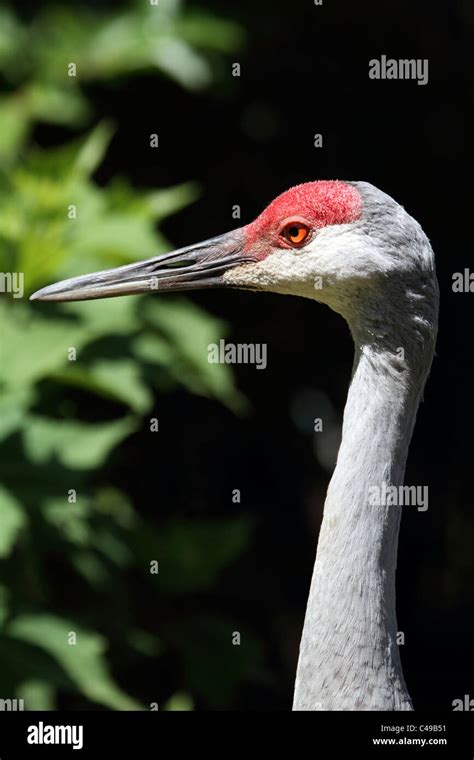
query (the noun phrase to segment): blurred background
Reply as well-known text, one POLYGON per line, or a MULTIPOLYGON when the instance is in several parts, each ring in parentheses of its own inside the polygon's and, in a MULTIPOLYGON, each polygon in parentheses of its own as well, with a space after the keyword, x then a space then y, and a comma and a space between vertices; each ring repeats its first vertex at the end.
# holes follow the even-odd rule
POLYGON ((304 299, 240 292, 202 292, 185 297, 154 295, 82 304, 29 304, 28 294, 60 278, 137 260, 218 234, 252 220, 274 196, 298 182, 322 178, 367 180, 395 197, 421 222, 435 249, 442 295, 439 346, 411 446, 406 483, 429 486, 429 511, 406 510, 402 521, 398 578, 399 628, 406 638, 401 650, 407 683, 417 709, 452 710, 452 700, 474 693, 472 588, 474 584, 472 485, 472 293, 452 294, 451 277, 472 262, 468 179, 464 176, 468 127, 463 113, 473 106, 471 67, 474 10, 465 2, 326 2, 263 0, 259 3, 162 0, 59 2, 37 2, 0 6, 0 272, 25 272, 25 298, 2 295, 0 303, 0 698, 23 698, 27 709, 112 709, 227 710, 290 709, 302 625, 326 487, 334 464, 352 361, 352 341, 341 317, 304 299), (429 83, 368 80, 368 60, 380 56, 429 59, 429 83), (220 340, 268 345, 268 367, 212 365, 207 363, 207 344, 220 340), (315 417, 324 419, 324 433, 312 432, 315 417), (68 219, 68 205, 77 205, 77 219, 68 219), (159 148, 150 148, 150 134, 158 134, 159 148), (314 148, 314 134, 323 136, 323 148, 314 148), (69 63, 76 63, 77 77, 67 76, 69 63), (241 220, 231 217, 234 204, 241 207, 241 220), (234 62, 241 65, 240 77, 231 75, 234 62), (233 633, 240 632, 241 646, 232 645, 233 633))

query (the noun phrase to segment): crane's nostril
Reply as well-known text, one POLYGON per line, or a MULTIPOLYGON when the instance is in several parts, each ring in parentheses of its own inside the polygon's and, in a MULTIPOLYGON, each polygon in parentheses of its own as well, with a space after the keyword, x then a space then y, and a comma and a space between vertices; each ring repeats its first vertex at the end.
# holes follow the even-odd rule
POLYGON ((163 268, 168 269, 176 269, 188 266, 193 264, 196 263, 196 259, 190 259, 183 261, 184 260, 178 261, 171 261, 166 264, 163 268))
POLYGON ((170 260, 166 262, 158 262, 152 267, 151 271, 180 269, 182 268, 191 266, 197 263, 197 258, 189 258, 183 259, 170 260))

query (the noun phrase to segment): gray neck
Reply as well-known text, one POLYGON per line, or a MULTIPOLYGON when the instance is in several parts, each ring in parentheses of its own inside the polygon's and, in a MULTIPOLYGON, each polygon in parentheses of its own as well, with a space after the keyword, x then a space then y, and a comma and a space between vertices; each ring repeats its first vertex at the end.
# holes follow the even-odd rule
POLYGON ((425 379, 431 363, 432 349, 427 348, 425 359, 418 357, 413 367, 409 358, 400 360, 395 343, 385 339, 383 347, 377 346, 367 335, 354 335, 356 350, 353 374, 344 415, 342 441, 335 470, 328 489, 301 643, 295 690, 294 710, 411 710, 412 706, 403 677, 396 638, 395 581, 397 547, 401 506, 384 506, 377 501, 375 487, 402 485, 408 448, 425 379))

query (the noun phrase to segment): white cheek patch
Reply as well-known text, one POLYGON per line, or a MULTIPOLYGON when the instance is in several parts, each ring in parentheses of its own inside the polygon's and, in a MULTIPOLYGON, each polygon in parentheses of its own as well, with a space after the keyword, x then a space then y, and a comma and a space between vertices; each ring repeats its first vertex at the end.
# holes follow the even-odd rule
POLYGON ((223 278, 226 283, 237 286, 251 286, 263 290, 272 290, 274 286, 287 280, 291 280, 294 275, 294 269, 293 252, 285 251, 277 251, 269 255, 264 259, 257 262, 242 265, 229 270, 224 274, 223 278))
POLYGON ((276 250, 259 262, 243 265, 230 270, 224 274, 224 281, 234 287, 244 287, 311 298, 317 300, 327 300, 322 290, 331 286, 335 281, 353 275, 359 259, 354 249, 361 247, 360 235, 355 231, 353 225, 338 225, 320 230, 306 247, 295 249, 284 249, 276 250))

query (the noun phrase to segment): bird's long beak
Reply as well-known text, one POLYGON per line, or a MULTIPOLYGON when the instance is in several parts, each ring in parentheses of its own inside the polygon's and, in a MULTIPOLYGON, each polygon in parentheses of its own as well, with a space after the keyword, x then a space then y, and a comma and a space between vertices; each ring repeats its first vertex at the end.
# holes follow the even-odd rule
POLYGON ((244 227, 192 246, 179 249, 144 261, 65 280, 38 290, 30 296, 30 300, 57 301, 74 301, 95 299, 150 292, 182 291, 194 289, 219 287, 225 285, 223 276, 229 269, 254 260, 251 256, 244 252, 245 238, 244 227))

